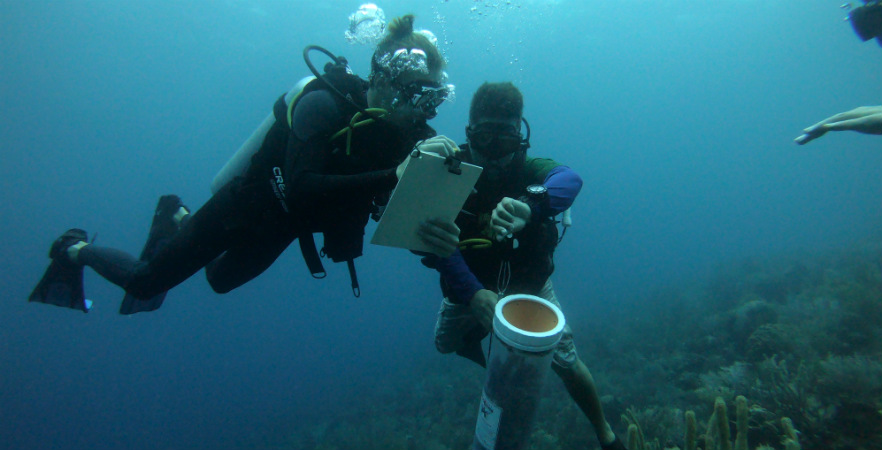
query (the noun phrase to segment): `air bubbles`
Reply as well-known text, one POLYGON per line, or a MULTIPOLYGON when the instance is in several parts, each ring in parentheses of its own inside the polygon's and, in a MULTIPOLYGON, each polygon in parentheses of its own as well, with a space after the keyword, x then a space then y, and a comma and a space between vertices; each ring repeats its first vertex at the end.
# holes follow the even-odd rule
POLYGON ((386 20, 384 11, 374 3, 367 3, 361 5, 358 10, 349 16, 350 27, 344 34, 347 41, 352 44, 373 45, 378 43, 382 38, 384 34, 386 26, 386 20))

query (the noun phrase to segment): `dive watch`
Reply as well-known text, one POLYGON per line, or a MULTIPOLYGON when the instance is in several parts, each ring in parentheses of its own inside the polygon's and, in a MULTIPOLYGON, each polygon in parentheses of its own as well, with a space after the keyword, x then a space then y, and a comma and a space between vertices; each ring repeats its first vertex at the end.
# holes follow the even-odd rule
POLYGON ((529 185, 526 189, 526 195, 519 199, 528 205, 529 205, 532 211, 532 216, 534 219, 538 217, 537 215, 547 211, 548 207, 548 191, 546 186, 541 184, 535 184, 533 185, 529 185))

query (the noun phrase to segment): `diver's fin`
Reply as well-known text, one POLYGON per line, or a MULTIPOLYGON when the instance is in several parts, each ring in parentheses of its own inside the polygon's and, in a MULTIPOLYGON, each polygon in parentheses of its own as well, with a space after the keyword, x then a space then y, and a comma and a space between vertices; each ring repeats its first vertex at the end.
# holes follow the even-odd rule
POLYGON ((167 294, 167 290, 148 299, 142 300, 135 297, 127 292, 122 301, 120 308, 119 313, 123 315, 129 315, 140 312, 149 312, 158 309, 162 304, 167 294))
POLYGON ((464 336, 464 345, 456 351, 456 354, 472 361, 486 368, 486 358, 481 344, 482 340, 488 333, 481 326, 477 326, 464 336))
POLYGON ((69 246, 80 241, 87 241, 87 235, 85 231, 78 229, 70 229, 53 243, 49 255, 52 261, 39 282, 30 295, 28 300, 32 302, 38 302, 55 305, 88 312, 92 306, 92 301, 85 299, 83 283, 83 267, 69 261, 61 252, 66 251, 69 246))
MULTIPOLYGON (((187 209, 177 195, 163 195, 158 201, 147 240, 140 255, 140 260, 149 261, 169 242, 179 229, 179 220, 176 220, 175 216, 181 208, 187 209)), ((167 290, 149 299, 139 299, 128 293, 124 297, 118 313, 128 315, 140 312, 149 312, 160 308, 166 296, 167 290)))
POLYGON ((613 442, 605 445, 601 445, 602 450, 628 450, 624 443, 620 440, 618 436, 616 436, 613 442))
POLYGON ((455 352, 456 354, 473 361, 486 368, 486 361, 480 341, 471 341, 455 352))

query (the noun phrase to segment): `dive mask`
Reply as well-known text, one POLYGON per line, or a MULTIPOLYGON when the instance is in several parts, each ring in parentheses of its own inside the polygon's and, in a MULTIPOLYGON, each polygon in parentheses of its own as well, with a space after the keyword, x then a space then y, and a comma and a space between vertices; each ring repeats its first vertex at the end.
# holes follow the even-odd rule
POLYGON ((525 119, 521 119, 526 126, 527 133, 526 137, 522 135, 519 128, 509 123, 500 123, 488 122, 466 127, 466 135, 471 149, 479 153, 484 157, 490 160, 497 160, 519 151, 525 151, 529 146, 529 139, 530 131, 529 126, 525 119))
POLYGON ((437 114, 437 107, 441 105, 450 96, 452 91, 449 85, 444 85, 431 81, 419 80, 403 85, 396 83, 393 84, 399 93, 398 97, 393 101, 393 108, 403 104, 409 105, 413 110, 418 111, 428 119, 434 118, 437 114))
POLYGON ((429 119, 434 118, 437 114, 436 108, 446 100, 453 100, 455 87, 451 84, 444 84, 446 73, 442 72, 440 82, 424 80, 418 80, 404 84, 397 81, 406 75, 413 74, 428 76, 430 72, 428 62, 428 57, 422 49, 416 48, 403 48, 374 57, 372 61, 372 76, 390 79, 394 88, 398 91, 398 96, 392 103, 393 108, 404 105, 408 105, 429 119))

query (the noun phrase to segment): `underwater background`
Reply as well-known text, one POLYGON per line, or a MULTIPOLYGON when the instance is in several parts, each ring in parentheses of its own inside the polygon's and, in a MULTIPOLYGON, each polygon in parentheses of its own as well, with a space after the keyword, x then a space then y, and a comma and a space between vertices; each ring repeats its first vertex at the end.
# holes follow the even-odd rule
MULTIPOLYGON (((620 414, 633 407, 648 437, 677 441, 680 411, 692 408, 705 420, 715 397, 745 396, 773 417, 791 416, 811 448, 880 448, 882 388, 879 352, 882 291, 882 137, 834 132, 804 147, 791 142, 803 128, 840 111, 881 102, 882 47, 859 42, 834 0, 597 1, 593 0, 388 0, 379 3, 389 19, 410 12, 438 37, 458 99, 441 107, 432 127, 461 143, 472 93, 484 81, 513 81, 525 94, 525 116, 533 127, 531 155, 552 157, 578 171, 586 182, 573 210, 574 225, 556 252, 555 287, 583 359, 595 375, 612 426, 623 435, 620 414)), ((436 275, 405 250, 367 246, 357 265, 363 296, 352 298, 345 265, 327 263, 328 279, 312 280, 295 244, 263 276, 224 296, 213 294, 201 273, 170 292, 161 311, 128 316, 116 314, 124 292, 86 269, 86 294, 96 305, 90 314, 25 301, 46 266, 49 244, 67 228, 80 227, 98 235, 98 242, 137 254, 145 240, 157 197, 177 193, 193 210, 206 201, 214 174, 267 114, 276 98, 308 73, 300 52, 311 43, 347 57, 354 71, 366 78, 372 49, 345 41, 348 18, 361 2, 335 1, 8 0, 0 3, 0 184, 1 285, 0 325, 0 449, 160 449, 465 448, 471 440, 483 372, 461 358, 437 354, 432 334, 440 295, 436 275)), ((585 417, 568 401, 558 380, 548 377, 548 396, 533 448, 592 448, 596 442, 585 417)), ((757 423, 759 439, 775 435, 757 423)))

